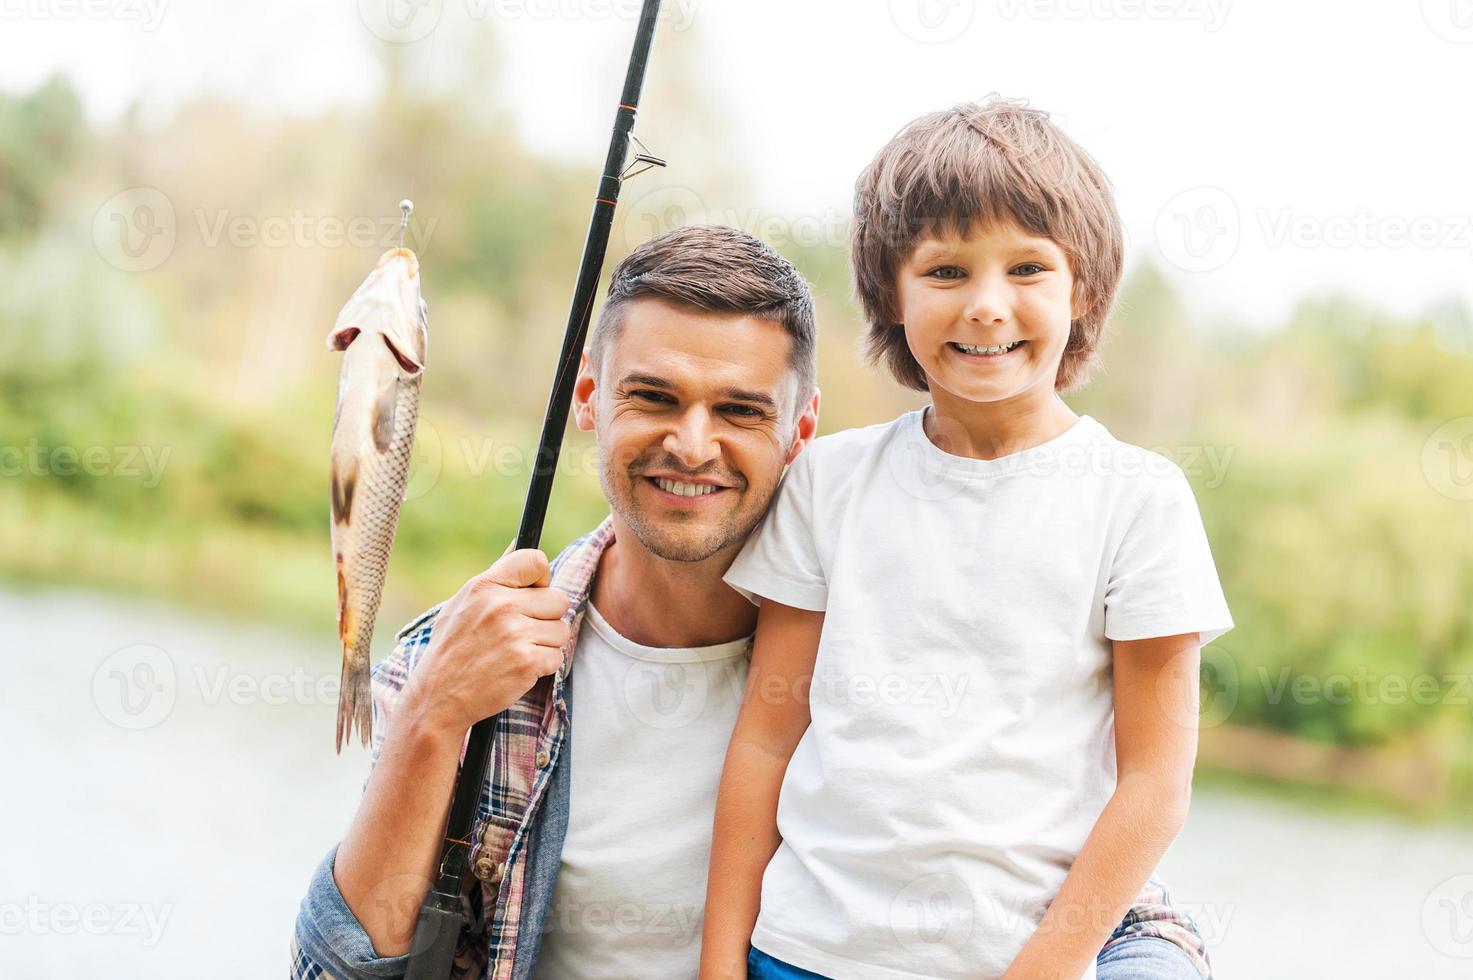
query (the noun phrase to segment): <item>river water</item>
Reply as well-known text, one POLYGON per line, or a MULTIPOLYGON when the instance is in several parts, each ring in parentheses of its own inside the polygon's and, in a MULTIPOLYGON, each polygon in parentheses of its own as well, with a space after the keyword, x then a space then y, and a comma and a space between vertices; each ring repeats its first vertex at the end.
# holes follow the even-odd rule
MULTIPOLYGON (((5 681, 0 690, 0 975, 9 978, 283 977, 291 927, 311 870, 350 820, 367 768, 367 753, 354 745, 338 758, 332 748, 339 663, 333 639, 199 616, 156 604, 65 591, 0 592, 0 649, 5 681)), ((1163 873, 1208 938, 1219 979, 1431 980, 1473 977, 1473 833, 1460 828, 1411 826, 1384 818, 1338 817, 1281 802, 1198 791, 1188 825, 1164 861, 1163 873)))

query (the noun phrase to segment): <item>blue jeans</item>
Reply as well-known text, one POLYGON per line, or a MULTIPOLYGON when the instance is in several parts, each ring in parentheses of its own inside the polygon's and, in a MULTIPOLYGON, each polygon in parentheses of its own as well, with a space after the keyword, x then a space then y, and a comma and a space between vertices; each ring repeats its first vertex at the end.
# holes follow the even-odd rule
MULTIPOLYGON (((1202 980, 1200 972, 1187 954, 1172 942, 1154 937, 1140 937, 1118 943, 1102 952, 1096 964, 1098 980, 1202 980)), ((752 947, 748 959, 748 980, 827 980, 820 975, 782 962, 752 947)))

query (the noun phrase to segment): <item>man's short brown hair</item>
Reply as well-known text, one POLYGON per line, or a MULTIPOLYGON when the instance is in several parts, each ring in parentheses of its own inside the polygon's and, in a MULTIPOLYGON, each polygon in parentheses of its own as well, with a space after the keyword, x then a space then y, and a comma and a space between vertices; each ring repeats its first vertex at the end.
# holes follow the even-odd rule
POLYGON ((971 227, 1013 222, 1030 233, 1054 240, 1067 255, 1074 282, 1074 303, 1084 314, 1073 322, 1055 382, 1056 390, 1069 391, 1086 382, 1123 268, 1123 236, 1109 181, 1095 161, 1040 111, 995 96, 983 104, 969 103, 914 119, 881 149, 856 182, 850 252, 856 290, 870 326, 864 344, 871 363, 883 363, 903 386, 927 391, 925 374, 908 347, 898 316, 898 271, 922 238, 951 231, 965 235, 971 227))
POLYGON ((816 385, 816 329, 814 303, 809 284, 789 261, 758 238, 733 227, 717 225, 686 225, 650 239, 635 248, 615 266, 610 279, 607 297, 589 345, 589 357, 595 368, 622 325, 622 308, 639 297, 655 296, 710 312, 754 315, 779 322, 791 339, 789 362, 798 379, 797 404, 802 406, 816 385))

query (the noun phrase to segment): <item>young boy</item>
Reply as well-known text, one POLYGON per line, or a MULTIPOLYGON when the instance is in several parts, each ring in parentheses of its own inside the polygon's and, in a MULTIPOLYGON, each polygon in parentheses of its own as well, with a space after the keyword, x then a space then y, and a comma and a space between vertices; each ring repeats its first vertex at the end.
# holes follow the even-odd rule
POLYGON ((999 100, 919 117, 884 147, 857 182, 851 262, 869 323, 868 353, 906 387, 929 392, 929 406, 891 422, 821 438, 791 464, 774 506, 726 575, 726 582, 762 604, 746 695, 728 750, 717 806, 703 940, 702 977, 959 978, 1067 978, 1152 977, 1208 975, 1200 939, 1185 916, 1139 930, 1153 871, 1186 818, 1196 743, 1198 649, 1232 627, 1194 497, 1179 467, 1160 456, 1115 440, 1100 422, 1076 415, 1058 395, 1085 382, 1122 269, 1122 234, 1107 180, 1093 161, 1040 112, 999 100))

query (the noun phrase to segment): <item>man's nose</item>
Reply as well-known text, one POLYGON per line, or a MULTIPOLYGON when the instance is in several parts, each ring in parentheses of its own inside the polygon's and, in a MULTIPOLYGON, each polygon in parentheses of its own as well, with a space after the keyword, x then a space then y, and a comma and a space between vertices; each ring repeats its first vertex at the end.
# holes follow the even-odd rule
POLYGON ((679 415, 673 428, 665 437, 663 444, 665 451, 680 460, 683 465, 691 469, 695 469, 718 457, 719 451, 714 435, 714 427, 708 410, 700 406, 691 406, 679 415))

